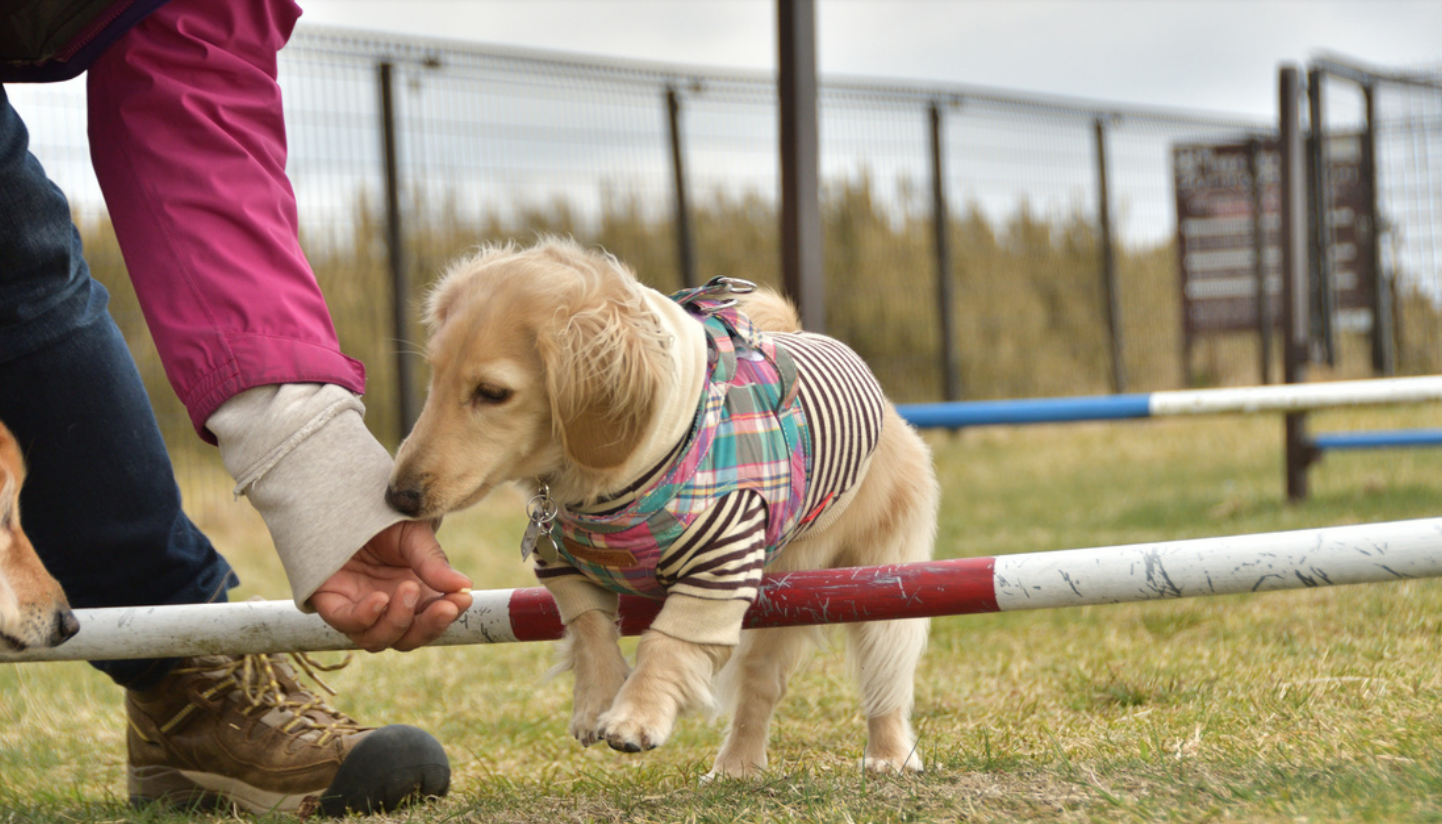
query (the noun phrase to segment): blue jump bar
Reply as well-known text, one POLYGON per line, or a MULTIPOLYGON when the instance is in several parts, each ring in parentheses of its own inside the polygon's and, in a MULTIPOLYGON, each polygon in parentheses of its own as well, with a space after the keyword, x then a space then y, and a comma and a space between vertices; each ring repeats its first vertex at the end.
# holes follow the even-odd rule
POLYGON ((1056 398, 984 401, 900 405, 896 408, 903 418, 918 428, 945 428, 954 429, 972 426, 1030 424, 1142 418, 1150 417, 1150 394, 1132 394, 1056 398))
POLYGON ((1312 438, 1312 444, 1315 448, 1323 450, 1367 449, 1436 446, 1442 446, 1442 429, 1412 429, 1408 430, 1353 432, 1343 432, 1319 434, 1312 438))

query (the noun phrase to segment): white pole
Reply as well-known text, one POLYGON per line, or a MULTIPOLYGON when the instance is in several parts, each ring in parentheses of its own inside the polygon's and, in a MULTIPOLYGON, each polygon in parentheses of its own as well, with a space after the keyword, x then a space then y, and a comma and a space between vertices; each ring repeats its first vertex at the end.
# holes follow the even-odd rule
POLYGON ((1131 545, 1098 549, 1070 550, 996 557, 995 588, 999 611, 1102 604, 1390 581, 1442 576, 1442 518, 1427 519, 1131 545))
POLYGON ((1167 416, 1201 414, 1273 412, 1295 412, 1346 406, 1412 403, 1442 400, 1442 376, 1415 377, 1289 384, 1266 386, 1154 392, 1148 397, 1151 416, 1167 416))
MULTIPOLYGON (((83 609, 74 611, 81 626, 79 633, 60 647, 15 653, 0 652, 0 661, 104 660, 112 659, 163 658, 225 653, 234 655, 284 651, 316 651, 356 649, 345 636, 327 625, 318 615, 302 613, 290 600, 254 600, 231 603, 83 609)), ((438 643, 449 644, 513 641, 509 611, 510 590, 473 591, 474 603, 438 643)))
MULTIPOLYGON (((748 626, 783 626, 1078 606, 1400 580, 1442 576, 1442 518, 1291 531, 840 570, 802 571, 768 578, 748 616, 748 626)), ((353 645, 317 617, 300 613, 290 601, 252 601, 227 604, 77 610, 81 632, 61 647, 0 655, 0 661, 87 660, 349 649, 353 645)), ((475 604, 435 643, 442 645, 509 642, 557 637, 561 628, 553 603, 541 588, 474 591, 475 604)), ((623 630, 637 633, 646 620, 629 621, 623 601, 623 630)))
POLYGON ((896 407, 904 419, 918 427, 962 428, 971 426, 1051 423, 1173 416, 1271 412, 1294 412, 1356 406, 1442 401, 1442 376, 1358 380, 1159 392, 1145 394, 1109 395, 907 404, 896 407))

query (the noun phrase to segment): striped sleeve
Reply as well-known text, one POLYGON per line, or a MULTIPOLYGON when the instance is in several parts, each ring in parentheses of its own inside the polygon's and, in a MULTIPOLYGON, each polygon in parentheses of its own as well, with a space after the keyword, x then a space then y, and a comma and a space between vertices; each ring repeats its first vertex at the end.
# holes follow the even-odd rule
POLYGON ((619 600, 616 594, 605 589, 589 579, 579 570, 562 559, 558 558, 548 563, 537 554, 533 556, 535 574, 540 583, 549 591, 555 601, 563 624, 569 625, 574 618, 587 611, 598 610, 613 614, 617 612, 619 600))
POLYGON ((661 557, 657 569, 657 581, 672 594, 681 594, 705 600, 728 600, 753 601, 757 594, 765 562, 766 505, 760 494, 750 490, 739 490, 722 497, 697 519, 661 557))

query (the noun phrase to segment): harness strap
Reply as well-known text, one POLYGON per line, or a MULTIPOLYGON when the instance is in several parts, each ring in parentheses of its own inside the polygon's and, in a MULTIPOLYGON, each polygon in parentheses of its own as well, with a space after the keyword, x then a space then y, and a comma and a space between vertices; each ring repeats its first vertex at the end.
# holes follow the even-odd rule
POLYGON ((712 344, 707 355, 715 360, 714 380, 729 382, 736 373, 737 341, 741 342, 745 348, 766 358, 777 370, 782 388, 776 411, 781 412, 793 402, 799 390, 798 373, 794 360, 784 347, 757 328, 738 307, 738 301, 728 296, 749 293, 755 290, 755 283, 735 278, 715 277, 705 285, 673 293, 671 298, 701 320, 712 344))

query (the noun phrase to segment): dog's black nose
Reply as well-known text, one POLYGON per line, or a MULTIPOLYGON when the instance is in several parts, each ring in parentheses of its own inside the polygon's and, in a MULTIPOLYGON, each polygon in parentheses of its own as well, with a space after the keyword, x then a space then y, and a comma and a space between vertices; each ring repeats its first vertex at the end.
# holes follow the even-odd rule
POLYGON ((76 635, 80 629, 80 624, 72 611, 66 609, 57 614, 54 631, 57 645, 76 635))
POLYGON ((412 487, 403 489, 391 486, 386 491, 385 500, 393 508, 407 515, 415 516, 420 513, 422 505, 422 495, 420 490, 412 487))

